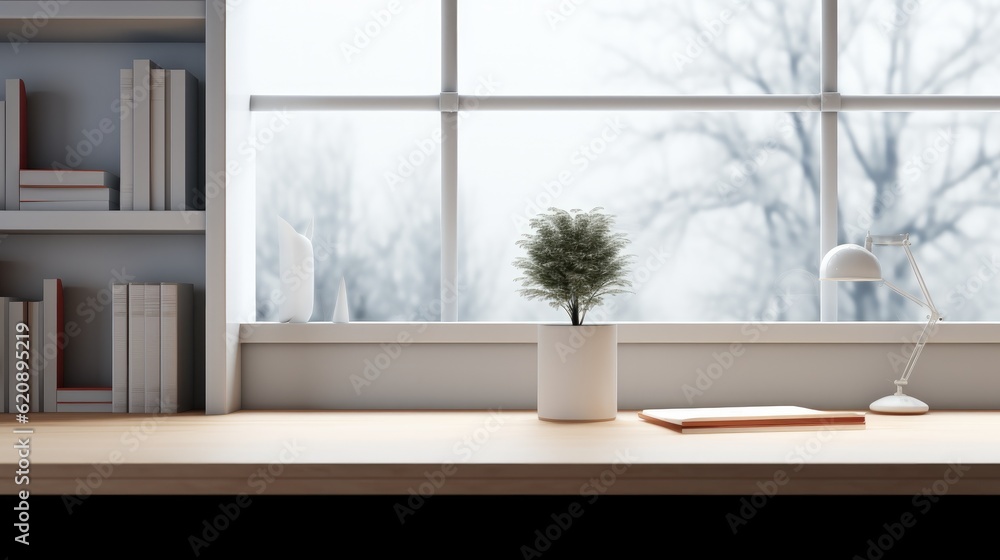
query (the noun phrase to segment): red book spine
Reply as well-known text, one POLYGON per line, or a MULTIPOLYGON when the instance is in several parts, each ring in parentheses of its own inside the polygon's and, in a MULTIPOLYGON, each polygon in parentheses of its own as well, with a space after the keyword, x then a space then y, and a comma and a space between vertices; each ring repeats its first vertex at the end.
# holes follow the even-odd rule
POLYGON ((19 126, 20 134, 19 169, 28 169, 28 164, 27 150, 28 142, 28 133, 27 100, 26 89, 23 81, 19 80, 19 93, 20 103, 19 126))
POLYGON ((56 354, 57 388, 64 387, 64 349, 66 342, 64 315, 64 308, 63 287, 61 279, 56 279, 56 291, 57 295, 56 312, 57 317, 56 336, 55 346, 56 354))

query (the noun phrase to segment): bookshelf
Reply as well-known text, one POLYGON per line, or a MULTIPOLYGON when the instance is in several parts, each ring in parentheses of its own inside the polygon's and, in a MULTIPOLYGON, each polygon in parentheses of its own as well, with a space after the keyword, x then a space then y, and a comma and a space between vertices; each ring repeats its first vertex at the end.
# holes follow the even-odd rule
MULTIPOLYGON (((120 175, 120 132, 116 102, 120 94, 119 69, 132 68, 132 59, 149 58, 165 68, 185 68, 199 80, 199 138, 202 147, 198 191, 204 191, 206 92, 212 86, 206 78, 206 1, 200 0, 135 1, 131 0, 58 2, 16 1, 0 2, 0 31, 8 44, 0 51, 0 78, 22 78, 27 89, 29 130, 28 155, 30 168, 47 169, 58 163, 77 169, 99 169, 120 175), (110 119, 116 130, 100 137, 84 132, 97 130, 102 119, 110 119)), ((195 289, 195 409, 205 409, 206 209, 187 211, 94 211, 0 211, 0 293, 40 300, 43 278, 62 277, 65 289, 65 317, 82 326, 80 334, 66 346, 66 385, 71 386, 111 386, 111 306, 91 306, 87 302, 101 302, 110 283, 128 279, 138 282, 191 282, 195 289)))

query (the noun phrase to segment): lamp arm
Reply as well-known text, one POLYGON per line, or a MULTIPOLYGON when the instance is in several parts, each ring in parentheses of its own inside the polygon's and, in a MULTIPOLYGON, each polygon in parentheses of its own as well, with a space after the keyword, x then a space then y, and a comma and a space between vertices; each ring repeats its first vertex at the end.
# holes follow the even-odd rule
POLYGON ((926 306, 931 310, 932 314, 940 316, 939 315, 924 281, 923 277, 917 265, 909 246, 909 242, 903 243, 903 248, 912 268, 926 302, 926 306))
POLYGON ((902 394, 902 387, 907 384, 909 378, 930 334, 930 331, 940 318, 936 312, 932 312, 927 324, 924 327, 918 339, 915 347, 908 361, 901 377, 894 382, 897 386, 897 394, 902 394))
POLYGON ((887 281, 884 284, 904 297, 930 310, 927 323, 923 328, 912 353, 900 378, 894 382, 897 386, 897 395, 902 394, 902 387, 907 384, 908 380, 933 328, 940 319, 941 315, 934 304, 923 278, 910 249, 908 239, 904 237, 901 244, 913 271, 925 299, 922 301, 887 281))
POLYGON ((915 296, 901 289, 887 280, 883 279, 882 283, 886 286, 902 296, 919 305, 933 312, 937 311, 932 306, 926 302, 921 300, 915 296))

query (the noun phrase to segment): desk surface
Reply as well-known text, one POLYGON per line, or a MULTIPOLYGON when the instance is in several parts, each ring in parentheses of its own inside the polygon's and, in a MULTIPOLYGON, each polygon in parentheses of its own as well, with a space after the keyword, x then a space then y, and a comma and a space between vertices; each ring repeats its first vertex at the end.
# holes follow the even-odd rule
MULTIPOLYGON (((557 423, 538 421, 535 411, 245 411, 209 417, 200 411, 175 415, 33 413, 27 425, 15 424, 12 415, 3 415, 1 427, 15 445, 18 437, 30 437, 30 483, 18 487, 13 476, 0 478, 4 495, 27 488, 34 494, 148 494, 405 495, 412 491, 454 495, 656 494, 745 495, 777 488, 784 494, 915 494, 923 492, 975 495, 1000 495, 1000 411, 935 411, 919 416, 867 415, 866 429, 708 434, 681 434, 640 420, 635 411, 621 411, 615 421, 592 423, 557 423), (30 436, 12 434, 17 428, 34 429, 30 436)), ((0 469, 15 473, 18 453, 9 446, 0 459, 0 469)))

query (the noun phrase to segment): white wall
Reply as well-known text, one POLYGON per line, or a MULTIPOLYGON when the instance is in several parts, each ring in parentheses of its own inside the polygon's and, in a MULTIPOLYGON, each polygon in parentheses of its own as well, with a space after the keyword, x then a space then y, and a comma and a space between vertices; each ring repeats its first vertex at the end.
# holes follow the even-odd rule
MULTIPOLYGON (((531 409, 535 407, 535 345, 523 343, 497 344, 459 344, 415 343, 403 346, 358 343, 243 343, 242 348, 242 405, 244 409, 483 409, 488 408, 531 409)), ((619 345, 619 407, 623 410, 660 407, 789 404, 828 409, 866 409, 873 400, 896 391, 889 354, 906 359, 909 353, 900 343, 749 343, 734 347, 729 343, 630 344, 619 345)), ((927 402, 932 409, 1000 409, 1000 344, 929 343, 915 369, 907 392, 927 402)))

